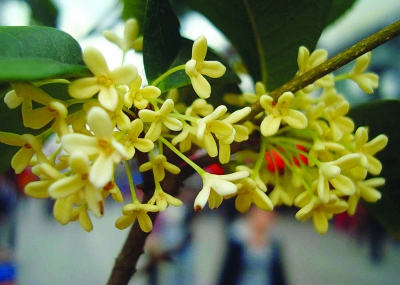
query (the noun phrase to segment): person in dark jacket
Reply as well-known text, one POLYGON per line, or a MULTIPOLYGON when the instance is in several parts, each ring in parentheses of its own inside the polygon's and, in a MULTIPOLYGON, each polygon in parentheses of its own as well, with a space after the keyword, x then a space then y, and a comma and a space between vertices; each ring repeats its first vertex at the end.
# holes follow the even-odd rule
POLYGON ((234 222, 231 228, 224 262, 222 265, 221 274, 218 285, 283 285, 287 284, 284 271, 281 242, 278 239, 271 237, 270 233, 275 221, 275 213, 268 212, 252 207, 245 217, 241 218, 234 222))

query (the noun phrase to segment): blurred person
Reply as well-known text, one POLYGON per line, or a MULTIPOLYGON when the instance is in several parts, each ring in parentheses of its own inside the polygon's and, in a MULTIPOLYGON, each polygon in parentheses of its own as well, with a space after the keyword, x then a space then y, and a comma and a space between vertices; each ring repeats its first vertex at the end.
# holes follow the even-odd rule
POLYGON ((224 262, 222 265, 219 285, 282 285, 287 284, 283 266, 282 249, 282 245, 276 238, 272 237, 271 232, 276 220, 276 213, 261 210, 256 207, 251 207, 248 213, 234 221, 229 231, 229 238, 224 262))
POLYGON ((13 250, 15 247, 15 220, 16 214, 15 214, 17 202, 17 190, 12 178, 10 172, 6 172, 0 176, 0 285, 13 285, 16 277, 16 266, 13 255, 13 250))
POLYGON ((144 269, 148 277, 148 281, 149 285, 156 285, 160 284, 164 285, 187 284, 191 284, 194 275, 193 268, 193 249, 191 245, 190 218, 190 212, 184 203, 181 207, 169 207, 164 211, 159 213, 155 222, 153 231, 149 236, 146 242, 145 250, 148 259, 144 269))

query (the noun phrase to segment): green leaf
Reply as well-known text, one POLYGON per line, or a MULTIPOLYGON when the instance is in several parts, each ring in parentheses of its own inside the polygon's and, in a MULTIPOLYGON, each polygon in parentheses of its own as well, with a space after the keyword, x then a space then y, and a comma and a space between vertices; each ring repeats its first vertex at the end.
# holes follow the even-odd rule
POLYGON ((330 9, 331 0, 320 1, 316 0, 300 0, 296 1, 288 0, 277 1, 273 0, 256 1, 232 0, 184 0, 194 9, 203 14, 223 32, 240 54, 251 76, 257 81, 262 80, 270 91, 282 85, 292 78, 297 70, 297 58, 298 48, 302 45, 313 50, 326 23, 326 19, 330 9))
POLYGON ((357 126, 369 126, 369 138, 370 140, 380 134, 384 134, 388 136, 389 140, 388 144, 385 149, 378 153, 376 156, 381 162, 383 166, 383 170, 379 176, 386 179, 385 185, 379 189, 382 193, 382 198, 376 203, 365 203, 366 207, 373 216, 392 234, 400 239, 400 177, 399 173, 400 167, 400 133, 398 129, 398 123, 400 120, 400 100, 382 100, 356 107, 350 111, 349 116, 354 119, 357 126))
POLYGON ((326 24, 327 26, 333 23, 352 7, 357 0, 332 0, 332 3, 330 11, 327 17, 326 24))
MULTIPOLYGON (((190 79, 185 72, 185 70, 181 70, 174 73, 167 77, 156 86, 164 92, 175 88, 179 88, 185 86, 191 85, 190 79)), ((233 70, 229 68, 217 54, 212 51, 213 50, 207 49, 207 55, 205 60, 214 60, 222 62, 227 68, 225 74, 220 78, 206 78, 211 84, 229 84, 234 83, 238 84, 240 80, 233 70)), ((193 41, 183 38, 182 41, 182 45, 177 56, 169 68, 172 68, 186 63, 191 57, 193 41)), ((217 92, 213 89, 211 97, 217 92)))
POLYGON ((30 5, 31 9, 32 17, 38 24, 53 27, 55 27, 58 13, 56 6, 53 4, 51 0, 24 0, 30 5))
POLYGON ((145 70, 148 82, 151 83, 166 71, 167 71, 174 61, 178 54, 182 44, 182 39, 179 32, 179 21, 172 9, 168 0, 147 0, 146 13, 144 24, 143 51, 143 58, 145 70))
POLYGON ((138 21, 139 25, 139 34, 143 34, 144 21, 145 17, 146 4, 146 0, 123 0, 123 6, 122 18, 126 21, 132 18, 134 18, 138 21))
POLYGON ((35 81, 53 78, 64 78, 90 76, 91 74, 85 65, 82 59, 82 51, 77 41, 68 34, 55 28, 45 27, 27 26, 29 27, 0 27, 0 82, 5 81, 35 81))

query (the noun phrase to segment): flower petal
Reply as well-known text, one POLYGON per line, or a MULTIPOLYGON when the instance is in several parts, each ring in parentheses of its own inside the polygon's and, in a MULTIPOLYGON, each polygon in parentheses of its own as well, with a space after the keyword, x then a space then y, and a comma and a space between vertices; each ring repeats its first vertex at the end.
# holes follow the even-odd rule
POLYGON ((226 68, 223 64, 217 61, 204 61, 202 66, 201 73, 202 74, 208 76, 212 78, 218 78, 224 75, 226 68))
POLYGON ((136 217, 136 214, 133 213, 129 215, 124 215, 118 218, 115 222, 115 227, 121 230, 122 230, 130 226, 134 221, 136 217))
POLYGON ((211 87, 207 80, 200 74, 190 77, 190 78, 192 85, 196 93, 200 98, 205 99, 209 98, 211 93, 211 87))
POLYGON ((114 172, 114 164, 111 158, 108 156, 102 153, 100 153, 100 154, 94 163, 90 172, 89 177, 90 182, 97 188, 101 188, 105 186, 107 183, 111 181, 112 176, 114 172))
POLYGON ((97 138, 102 139, 111 140, 114 127, 112 123, 111 119, 107 112, 102 108, 98 107, 92 107, 89 111, 87 115, 87 122, 89 126, 91 131, 95 134, 97 138))
POLYGON ((278 130, 281 122, 281 118, 276 118, 271 114, 264 118, 260 126, 260 129, 263 136, 271 136, 275 134, 278 130))
POLYGON ((318 210, 314 211, 312 216, 313 220, 313 224, 315 229, 319 234, 323 234, 327 232, 328 228, 328 222, 327 218, 325 214, 322 210, 318 210))
POLYGON ((76 151, 81 151, 87 154, 88 156, 93 155, 99 153, 98 141, 96 137, 93 137, 77 133, 72 133, 74 134, 70 134, 64 135, 61 139, 61 140, 64 150, 68 153, 72 153, 76 151))
POLYGON ((74 81, 69 85, 68 90, 70 95, 75 98, 80 99, 85 99, 90 98, 100 91, 101 87, 96 77, 92 77, 88 78, 84 78, 78 79, 74 81))
POLYGON ((109 73, 109 69, 105 59, 101 52, 97 49, 95 47, 89 46, 87 47, 86 47, 83 53, 83 57, 84 61, 92 73, 96 76, 107 74, 109 73))
POLYGON ((81 178, 79 174, 78 174, 60 179, 55 182, 50 186, 48 191, 51 196, 52 197, 56 199, 66 197, 82 189, 86 183, 81 178))
POLYGON ((152 221, 151 220, 146 211, 140 211, 137 215, 137 219, 139 223, 140 227, 142 230, 142 231, 147 233, 151 231, 153 227, 152 221))
POLYGON ((118 104, 119 97, 117 91, 114 86, 109 86, 111 87, 101 87, 98 97, 98 99, 101 105, 105 108, 111 111, 115 110, 118 104))
POLYGON ((134 81, 138 75, 137 67, 131 64, 125 64, 121 66, 120 66, 113 70, 110 74, 112 78, 115 85, 128 85, 134 81))
POLYGON ((288 114, 287 116, 283 116, 282 119, 283 120, 292 127, 296 129, 303 129, 307 127, 308 123, 307 117, 302 113, 299 111, 290 109, 288 110, 288 114))

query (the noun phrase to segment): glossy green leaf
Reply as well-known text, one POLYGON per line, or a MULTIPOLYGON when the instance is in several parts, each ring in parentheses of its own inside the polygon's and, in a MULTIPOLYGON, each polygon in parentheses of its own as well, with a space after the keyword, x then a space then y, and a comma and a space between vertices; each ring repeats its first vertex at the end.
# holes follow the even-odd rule
POLYGON ((333 23, 349 10, 354 4, 357 0, 332 0, 332 4, 329 13, 327 17, 326 24, 327 26, 333 23))
POLYGON ((392 234, 400 239, 400 177, 399 173, 400 169, 400 134, 398 126, 400 119, 400 100, 384 100, 362 105, 355 108, 350 111, 349 116, 354 119, 356 126, 369 126, 369 138, 372 139, 380 134, 386 134, 389 138, 389 142, 385 149, 378 153, 376 156, 381 162, 383 166, 383 170, 379 176, 385 178, 386 182, 385 186, 379 188, 382 193, 382 198, 376 203, 365 203, 366 207, 373 216, 392 234))
POLYGON ((37 23, 41 25, 53 27, 56 27, 56 22, 58 14, 57 8, 56 7, 51 0, 25 0, 30 6, 31 7, 31 11, 32 17, 35 21, 37 23))
POLYGON ((123 8, 122 17, 125 21, 129 19, 134 18, 138 21, 139 25, 139 34, 143 34, 144 21, 145 17, 146 4, 147 0, 123 0, 123 8))
POLYGON ((297 69, 297 58, 298 48, 302 45, 313 50, 326 23, 326 19, 330 9, 331 0, 320 1, 316 0, 300 0, 296 1, 288 0, 277 1, 273 0, 256 1, 232 0, 185 0, 193 9, 202 13, 224 33, 240 54, 249 72, 256 81, 261 80, 266 84, 268 89, 271 90, 285 83, 294 76, 297 69))
POLYGON ((35 81, 52 78, 66 78, 88 76, 91 74, 85 65, 82 59, 82 52, 79 44, 68 34, 55 28, 45 27, 27 26, 29 27, 0 27, 0 81, 35 81))
POLYGON ((143 53, 143 58, 145 70, 148 82, 151 83, 166 71, 167 71, 177 57, 182 44, 182 39, 179 32, 179 21, 172 9, 168 0, 147 0, 146 13, 144 24, 143 53))

